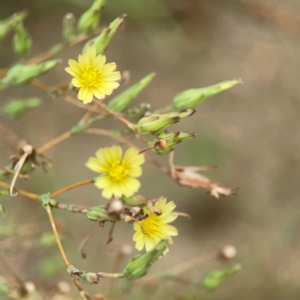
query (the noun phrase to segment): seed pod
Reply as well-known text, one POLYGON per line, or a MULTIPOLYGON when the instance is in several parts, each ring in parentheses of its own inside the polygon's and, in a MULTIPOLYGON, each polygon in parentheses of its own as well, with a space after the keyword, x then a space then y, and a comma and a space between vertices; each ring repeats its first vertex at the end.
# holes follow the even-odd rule
POLYGON ((130 259, 126 264, 124 268, 123 274, 126 278, 131 279, 137 279, 142 277, 146 275, 149 271, 153 263, 154 263, 164 254, 167 249, 167 242, 165 241, 161 241, 157 246, 150 251, 142 254, 140 254, 130 259))
POLYGON ((151 150, 157 154, 162 155, 170 153, 179 142, 180 144, 183 140, 193 138, 197 135, 193 133, 187 133, 179 131, 180 132, 175 132, 164 134, 160 134, 151 144, 155 146, 151 150))
POLYGON ((105 206, 94 206, 96 207, 91 207, 87 212, 87 216, 90 220, 95 221, 101 222, 110 221, 116 221, 116 217, 113 217, 108 214, 106 210, 105 206))
POLYGON ((115 97, 108 103, 108 107, 112 110, 116 112, 121 112, 128 107, 138 94, 148 85, 155 75, 155 73, 151 73, 135 84, 129 88, 119 95, 115 97))
POLYGON ((21 85, 26 84, 33 80, 35 78, 41 75, 46 73, 54 67, 59 63, 59 60, 51 60, 39 64, 31 65, 25 65, 19 64, 14 66, 8 71, 6 76, 0 81, 0 90, 5 88, 10 85, 21 85))
POLYGON ((110 41, 116 32, 119 27, 124 23, 124 19, 126 16, 126 14, 123 14, 112 22, 109 26, 102 30, 102 32, 96 37, 92 39, 86 43, 83 49, 83 53, 86 53, 87 48, 92 45, 94 45, 96 49, 96 53, 97 55, 102 54, 104 53, 110 41))
POLYGON ((14 26, 15 26, 15 33, 13 37, 12 43, 14 51, 21 57, 25 57, 29 52, 31 50, 32 42, 31 36, 28 33, 24 27, 22 21, 17 21, 14 26))
POLYGON ((79 19, 78 24, 78 29, 80 33, 88 35, 94 33, 98 26, 99 20, 100 22, 101 13, 106 2, 106 0, 95 0, 91 7, 84 13, 83 13, 79 19))
POLYGON ((159 135, 163 130, 172 125, 178 122, 182 119, 188 117, 192 115, 197 111, 193 109, 186 109, 178 112, 173 112, 165 114, 152 114, 148 116, 146 116, 141 119, 140 120, 137 125, 138 130, 141 134, 148 135, 159 135))
POLYGON ((63 19, 62 26, 63 27, 62 32, 63 40, 67 43, 71 42, 75 37, 76 35, 75 22, 76 24, 75 16, 71 13, 67 13, 64 17, 63 19))
POLYGON ((170 109, 180 109, 195 108, 207 99, 211 97, 227 90, 233 87, 238 84, 242 83, 241 79, 234 79, 236 80, 226 81, 222 82, 215 85, 197 89, 192 89, 186 90, 176 95, 173 100, 173 104, 168 108, 170 109))

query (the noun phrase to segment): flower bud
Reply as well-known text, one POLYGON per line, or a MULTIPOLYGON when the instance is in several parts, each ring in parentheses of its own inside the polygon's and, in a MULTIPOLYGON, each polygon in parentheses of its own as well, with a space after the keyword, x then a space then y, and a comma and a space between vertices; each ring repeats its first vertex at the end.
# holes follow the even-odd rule
POLYGON ((108 103, 108 107, 112 110, 116 112, 121 112, 129 106, 130 104, 135 98, 150 82, 155 75, 155 73, 151 73, 135 84, 129 88, 119 95, 115 97, 108 103))
POLYGON ((78 28, 79 32, 88 35, 94 33, 97 28, 99 23, 102 10, 106 2, 106 0, 94 0, 94 2, 90 8, 85 12, 83 13, 79 19, 78 24, 78 28))
POLYGON ((0 21, 0 40, 4 38, 9 32, 11 29, 12 31, 13 26, 15 23, 16 22, 21 21, 27 17, 28 13, 25 9, 24 11, 18 12, 4 20, 0 21))
POLYGON ((242 83, 241 79, 234 79, 236 80, 226 81, 207 87, 196 89, 192 89, 186 90, 176 95, 173 100, 173 104, 168 108, 170 109, 179 109, 194 108, 196 107, 207 99, 213 96, 229 89, 233 87, 238 84, 242 83))
POLYGON ((135 106, 131 109, 128 109, 124 114, 125 118, 131 121, 132 122, 137 122, 150 110, 151 106, 150 104, 146 103, 142 103, 135 106))
POLYGON ((74 39, 76 35, 75 23, 76 21, 74 16, 72 13, 68 13, 64 16, 62 24, 63 27, 62 32, 63 40, 67 43, 71 42, 74 39))
POLYGON ((100 276, 96 273, 89 272, 84 274, 81 277, 83 280, 90 284, 98 284, 99 282, 100 276))
POLYGON ((153 263, 155 263, 164 253, 167 249, 167 243, 166 241, 162 241, 154 247, 151 251, 141 254, 138 255, 130 259, 126 264, 124 268, 123 274, 126 278, 131 279, 137 279, 142 277, 146 275, 149 271, 153 263))
POLYGON ((11 119, 15 119, 20 117, 28 111, 39 106, 41 102, 40 103, 40 99, 36 98, 27 98, 23 99, 11 99, 10 102, 5 105, 2 110, 4 115, 9 118, 11 119))
POLYGON ((202 282, 203 285, 205 289, 209 290, 213 290, 217 288, 227 279, 238 272, 241 268, 241 264, 237 264, 230 267, 223 269, 211 272, 207 275, 206 276, 202 282))
POLYGON ((179 142, 180 144, 183 140, 193 138, 197 135, 193 133, 188 133, 182 132, 178 131, 180 132, 175 132, 164 134, 160 134, 151 144, 155 145, 154 146, 151 150, 157 154, 162 155, 170 153, 179 142))
POLYGON ((32 44, 32 40, 31 37, 26 30, 23 25, 22 21, 17 21, 15 25, 15 33, 13 37, 13 41, 12 42, 14 51, 19 55, 19 56, 24 57, 28 54, 31 49, 32 44))
POLYGON ((0 81, 0 85, 1 87, 2 89, 10 85, 21 85, 29 83, 30 81, 39 76, 46 73, 58 64, 59 60, 51 60, 39 64, 33 65, 25 65, 19 64, 14 66, 8 71, 6 76, 0 81), (2 82, 3 86, 1 86, 2 82))
POLYGON ((121 200, 126 204, 130 206, 143 206, 147 204, 148 202, 148 201, 144 196, 140 195, 134 195, 130 197, 128 197, 122 196, 121 200))
POLYGON ((177 112, 173 112, 165 114, 151 114, 148 116, 146 116, 141 119, 140 120, 137 125, 138 130, 141 134, 148 135, 158 135, 166 128, 178 122, 182 119, 188 117, 192 115, 197 111, 193 109, 187 109, 177 112))
POLYGON ((117 217, 113 217, 108 214, 106 210, 105 206, 94 206, 96 207, 91 207, 87 212, 87 216, 90 220, 100 222, 111 221, 115 221, 117 217))
POLYGON ((83 49, 83 53, 86 53, 87 48, 92 45, 94 45, 96 49, 96 53, 97 55, 102 54, 104 53, 110 41, 116 32, 118 28, 122 25, 127 14, 123 14, 112 22, 109 26, 102 30, 102 31, 98 36, 93 39, 92 39, 86 43, 83 49))

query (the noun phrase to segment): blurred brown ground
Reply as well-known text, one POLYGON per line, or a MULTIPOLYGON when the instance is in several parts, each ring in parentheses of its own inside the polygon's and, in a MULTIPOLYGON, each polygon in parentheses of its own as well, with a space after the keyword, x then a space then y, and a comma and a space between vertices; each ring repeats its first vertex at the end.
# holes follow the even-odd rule
MULTIPOLYGON (((291 0, 284 1, 212 1, 208 0, 164 1, 125 1, 109 0, 101 23, 106 24, 122 13, 128 13, 126 28, 113 39, 107 52, 108 61, 116 61, 119 70, 130 70, 133 83, 154 70, 158 75, 135 102, 151 102, 153 110, 169 104, 174 96, 182 90, 210 85, 227 79, 242 78, 243 84, 202 104, 195 115, 173 127, 182 130, 196 132, 198 138, 183 143, 176 148, 175 161, 181 165, 219 165, 218 169, 205 174, 227 186, 239 187, 238 197, 215 199, 202 190, 181 188, 148 163, 145 169, 140 192, 151 199, 162 195, 177 202, 178 210, 192 214, 191 221, 181 218, 175 222, 180 234, 176 237, 168 255, 155 265, 151 274, 202 254, 215 252, 226 243, 236 246, 238 254, 234 261, 243 263, 242 271, 213 293, 199 291, 199 299, 300 299, 299 271, 300 267, 300 252, 299 149, 300 39, 300 2, 291 0)), ((82 117, 83 111, 58 99, 54 99, 30 86, 7 90, 1 94, 1 106, 11 97, 28 97, 37 95, 43 99, 43 105, 16 121, 8 121, 1 117, 1 122, 13 129, 20 138, 25 139, 37 147, 71 128, 82 117)), ((46 173, 37 169, 27 183, 18 183, 18 187, 38 193, 47 193, 68 184, 94 176, 83 164, 99 147, 111 145, 112 140, 86 135, 77 135, 45 153, 54 159, 54 166, 46 173)), ((14 1, 0 0, 0 16, 3 18, 22 8, 29 8, 31 14, 25 22, 34 42, 32 57, 44 51, 61 40, 61 19, 70 10, 78 17, 90 2, 75 0, 14 1)), ((55 211, 56 220, 63 221, 68 238, 64 243, 70 259, 81 269, 111 271, 114 260, 108 260, 105 253, 126 241, 133 245, 130 224, 125 228, 117 227, 112 245, 106 246, 108 227, 95 231, 85 248, 89 258, 83 261, 75 249, 91 224, 81 215, 75 215, 62 211, 55 211)), ((40 272, 40 262, 56 255, 55 264, 62 264, 57 255, 57 249, 46 250, 35 249, 12 254, 11 261, 15 268, 23 277, 45 282, 69 278, 63 272, 50 275, 40 272)), ((0 219, 0 224, 7 222, 22 224, 39 222, 49 230, 47 217, 42 208, 28 200, 18 198, 2 200, 8 212, 7 219, 0 219)), ((62 202, 92 205, 103 203, 98 190, 88 185, 57 198, 62 202)), ((57 56, 63 59, 63 63, 41 79, 51 85, 65 84, 70 77, 64 71, 68 59, 77 57, 82 48, 81 44, 57 56)), ((168 282, 144 299, 182 299, 183 285, 172 286, 168 282)), ((207 271, 223 266, 214 262, 202 264, 183 275, 198 283, 207 271)), ((10 38, 6 38, 0 49, 0 67, 7 67, 16 60, 10 45, 10 38)), ((0 146, 0 166, 6 165, 11 151, 3 142, 0 146)), ((107 281, 103 280, 92 291, 105 290, 107 281)), ((108 127, 117 123, 109 121, 108 127)))

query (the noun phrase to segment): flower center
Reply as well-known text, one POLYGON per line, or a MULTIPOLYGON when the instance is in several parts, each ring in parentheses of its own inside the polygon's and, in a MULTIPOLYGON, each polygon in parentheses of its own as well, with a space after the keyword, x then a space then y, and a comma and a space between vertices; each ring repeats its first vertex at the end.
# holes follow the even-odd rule
POLYGON ((101 76, 101 72, 94 67, 93 65, 89 65, 83 72, 83 74, 81 80, 83 84, 84 85, 88 87, 97 87, 102 83, 101 76))
POLYGON ((160 237, 162 238, 164 234, 163 226, 167 225, 166 224, 157 220, 156 216, 149 211, 148 217, 140 222, 140 223, 142 227, 142 233, 151 236, 155 235, 160 237))
POLYGON ((113 180, 118 182, 121 181, 127 176, 128 172, 127 167, 126 169, 122 163, 121 165, 119 161, 114 161, 116 162, 112 163, 110 170, 108 174, 111 178, 113 180))

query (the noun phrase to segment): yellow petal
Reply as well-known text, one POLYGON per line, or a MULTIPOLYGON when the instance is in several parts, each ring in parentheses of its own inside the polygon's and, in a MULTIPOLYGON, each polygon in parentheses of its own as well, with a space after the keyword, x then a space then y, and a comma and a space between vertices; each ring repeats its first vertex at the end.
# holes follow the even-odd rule
POLYGON ((72 81, 73 86, 78 87, 78 88, 82 86, 81 83, 81 81, 77 78, 73 78, 72 81))
POLYGON ((94 61, 96 57, 96 50, 95 46, 89 46, 87 50, 86 55, 89 61, 89 64, 92 64, 94 61))
POLYGON ((145 159, 143 154, 138 154, 138 150, 134 148, 128 148, 124 155, 124 159, 123 160, 126 165, 128 168, 132 168, 140 165, 144 163, 145 159))
POLYGON ((88 160, 88 162, 86 164, 87 167, 93 171, 100 173, 105 173, 106 171, 106 170, 105 166, 102 165, 99 160, 93 157, 90 157, 88 160))
POLYGON ((100 189, 108 188, 113 186, 112 182, 109 176, 104 176, 100 178, 95 181, 95 185, 100 189))
POLYGON ((121 79, 121 77, 120 72, 113 72, 109 74, 102 75, 103 80, 108 81, 115 81, 121 79))
POLYGON ((142 175, 142 168, 140 167, 133 167, 135 168, 131 168, 129 169, 128 167, 129 173, 128 171, 128 175, 134 177, 138 177, 142 175))
POLYGON ((102 74, 105 75, 108 73, 109 73, 113 72, 116 68, 116 64, 114 63, 107 63, 109 64, 105 64, 102 69, 102 74))
POLYGON ((78 93, 78 99, 80 100, 84 100, 86 98, 88 91, 89 90, 85 87, 84 87, 80 88, 80 89, 78 93))
POLYGON ((140 240, 136 242, 136 247, 135 248, 139 251, 141 251, 144 247, 145 243, 144 239, 140 239, 140 240))
POLYGON ((178 230, 173 226, 169 225, 165 225, 164 227, 164 231, 170 236, 177 236, 178 234, 178 230))
POLYGON ((95 60, 94 64, 95 66, 98 70, 102 69, 106 61, 106 59, 105 55, 98 55, 95 60))
POLYGON ((92 102, 93 98, 93 92, 89 89, 87 89, 87 92, 85 98, 83 99, 83 103, 86 104, 92 102))
POLYGON ((103 84, 104 87, 108 88, 113 90, 114 89, 118 88, 120 84, 118 82, 104 81, 103 84))
POLYGON ((79 74, 80 74, 81 70, 81 68, 78 62, 74 60, 70 59, 69 58, 68 63, 69 65, 71 70, 79 74))
POLYGON ((104 92, 103 94, 99 89, 94 89, 93 92, 94 96, 98 99, 103 99, 105 96, 104 92))
POLYGON ((171 214, 163 215, 158 217, 160 222, 168 223, 173 222, 176 218, 177 220, 178 215, 177 215, 173 213, 171 214))

